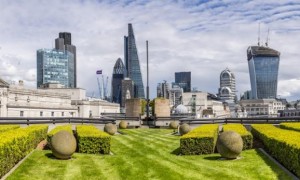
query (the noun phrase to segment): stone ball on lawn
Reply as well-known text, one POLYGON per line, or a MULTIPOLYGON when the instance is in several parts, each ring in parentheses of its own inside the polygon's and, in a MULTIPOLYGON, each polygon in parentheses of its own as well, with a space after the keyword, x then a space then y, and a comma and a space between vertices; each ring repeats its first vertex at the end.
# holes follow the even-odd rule
POLYGON ((104 129, 105 132, 111 135, 114 135, 117 131, 117 126, 111 123, 107 123, 109 124, 105 124, 104 129))
POLYGON ((171 123, 170 121, 169 128, 172 129, 177 129, 178 127, 178 123, 174 121, 172 121, 171 123))
POLYGON ((225 131, 220 134, 217 141, 217 149, 220 154, 223 158, 230 159, 235 159, 239 156, 242 151, 243 147, 243 141, 240 135, 237 133, 233 131, 225 131))
POLYGON ((121 120, 119 124, 119 128, 122 129, 126 129, 128 125, 128 123, 126 121, 122 120, 121 120))
POLYGON ((51 149, 54 156, 59 159, 70 159, 73 154, 76 150, 76 140, 74 136, 74 135, 67 131, 63 130, 61 130, 52 136, 51 141, 51 149))
POLYGON ((179 126, 179 132, 181 136, 188 133, 190 130, 190 126, 187 124, 185 123, 179 126))

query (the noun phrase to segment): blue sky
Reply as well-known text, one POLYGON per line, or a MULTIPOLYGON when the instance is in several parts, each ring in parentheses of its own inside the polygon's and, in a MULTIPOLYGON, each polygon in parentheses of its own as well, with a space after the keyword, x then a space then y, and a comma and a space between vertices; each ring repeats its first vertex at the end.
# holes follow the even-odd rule
MULTIPOLYGON (((192 87, 196 87, 202 91, 217 93, 219 85, 219 73, 227 67, 235 73, 238 95, 249 89, 250 84, 246 54, 246 50, 248 46, 257 44, 259 22, 261 27, 261 41, 262 45, 266 40, 268 28, 270 29, 270 37, 269 46, 281 52, 279 76, 278 94, 290 100, 300 99, 300 80, 299 61, 300 53, 299 49, 300 41, 300 1, 287 1, 269 0, 264 2, 260 0, 248 1, 244 0, 238 1, 231 0, 217 1, 128 1, 66 0, 62 1, 34 0, 19 1, 9 0, 0 0, 0 77, 8 81, 23 79, 28 87, 36 87, 36 50, 42 48, 52 48, 59 32, 67 31, 72 33, 72 43, 77 46, 78 76, 78 85, 87 90, 88 94, 97 93, 96 69, 103 69, 103 73, 110 76, 115 62, 119 57, 123 59, 123 38, 127 33, 127 24, 132 23, 134 29, 142 71, 146 72, 146 53, 145 41, 149 39, 150 73, 150 92, 152 99, 156 94, 156 84, 165 80, 169 82, 174 81, 174 72, 183 71, 192 71, 192 87)), ((146 73, 143 77, 145 85, 146 73)))

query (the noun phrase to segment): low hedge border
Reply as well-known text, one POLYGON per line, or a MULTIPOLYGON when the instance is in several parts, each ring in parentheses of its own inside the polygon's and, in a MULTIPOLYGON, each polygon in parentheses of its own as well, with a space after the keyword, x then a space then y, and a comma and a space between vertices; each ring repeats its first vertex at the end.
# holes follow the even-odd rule
POLYGON ((219 125, 215 124, 211 124, 213 125, 203 125, 194 129, 180 138, 180 146, 181 154, 186 155, 187 155, 210 154, 214 152, 218 135, 219 129, 219 125))
POLYGON ((50 148, 51 140, 52 136, 58 132, 62 130, 65 130, 71 133, 72 134, 73 134, 72 127, 71 125, 59 125, 61 126, 57 126, 53 129, 47 134, 47 143, 50 148))
POLYGON ((288 169, 292 172, 299 177, 300 177, 300 140, 299 142, 300 136, 300 132, 298 132, 287 130, 281 129, 269 124, 262 124, 258 125, 252 125, 252 134, 257 138, 261 140, 271 155, 272 156, 274 157, 288 169))
POLYGON ((250 132, 241 124, 227 124, 223 125, 223 131, 234 131, 239 134, 241 135, 243 142, 243 150, 250 149, 252 148, 253 144, 253 137, 251 133, 252 132, 250 132))
POLYGON ((3 176, 12 168, 23 158, 28 154, 36 147, 39 142, 46 138, 48 127, 47 125, 34 125, 26 128, 20 128, 13 130, 4 132, 0 134, 0 178, 3 176))
POLYGON ((90 125, 80 125, 76 126, 76 132, 78 147, 78 152, 80 153, 99 154, 109 154, 110 152, 111 136, 108 134, 98 129, 94 126, 90 125))
POLYGON ((280 123, 280 128, 289 130, 298 131, 300 132, 300 123, 280 123))
POLYGON ((20 125, 0 125, 0 133, 11 130, 15 129, 20 128, 20 125))

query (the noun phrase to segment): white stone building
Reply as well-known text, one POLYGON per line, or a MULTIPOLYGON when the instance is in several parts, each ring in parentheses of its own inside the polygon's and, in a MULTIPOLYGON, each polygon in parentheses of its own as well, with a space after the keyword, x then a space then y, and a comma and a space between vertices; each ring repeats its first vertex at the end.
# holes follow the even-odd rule
POLYGON ((233 102, 235 98, 236 94, 236 88, 235 75, 227 68, 221 72, 220 77, 220 84, 219 93, 218 95, 221 100, 226 101, 231 101, 233 102))
POLYGON ((267 117, 265 116, 272 117, 278 117, 278 110, 283 110, 285 109, 285 105, 281 101, 274 99, 251 99, 247 100, 241 100, 240 103, 241 107, 243 107, 246 111, 248 113, 248 117, 257 117, 262 116, 267 117))

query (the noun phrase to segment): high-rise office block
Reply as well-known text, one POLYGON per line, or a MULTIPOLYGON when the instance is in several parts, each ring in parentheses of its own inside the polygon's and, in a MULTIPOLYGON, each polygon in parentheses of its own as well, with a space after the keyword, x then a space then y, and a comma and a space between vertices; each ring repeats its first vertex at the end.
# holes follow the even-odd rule
POLYGON ((111 94, 112 102, 118 103, 121 104, 122 100, 122 80, 124 79, 126 70, 124 65, 121 59, 119 58, 118 58, 114 66, 113 70, 112 79, 111 94))
POLYGON ((184 89, 182 90, 185 92, 191 92, 191 72, 175 72, 175 84, 179 86, 184 89))
POLYGON ((71 37, 71 33, 67 32, 60 32, 59 34, 59 38, 55 39, 55 49, 60 50, 65 50, 72 53, 74 56, 74 68, 73 66, 74 72, 74 82, 73 82, 75 89, 77 86, 77 69, 76 65, 77 65, 76 46, 72 45, 71 37))
POLYGON ((219 94, 220 99, 225 101, 229 100, 230 101, 234 101, 236 94, 236 88, 235 75, 227 68, 221 72, 220 77, 220 86, 218 96, 219 94))
POLYGON ((165 81, 166 82, 160 83, 158 83, 157 90, 157 97, 162 97, 168 99, 169 99, 169 96, 170 84, 165 81))
POLYGON ((280 57, 280 52, 277 51, 268 47, 256 46, 250 46, 247 50, 247 57, 250 77, 251 85, 251 95, 252 99, 272 99, 276 98, 277 94, 278 74, 279 65, 280 57))
POLYGON ((136 45, 135 38, 132 26, 132 24, 128 24, 128 36, 124 36, 124 56, 126 68, 127 76, 128 77, 134 82, 134 97, 141 98, 145 98, 144 88, 141 71, 140 66, 137 49, 136 45))
POLYGON ((74 58, 73 54, 67 51, 62 51, 54 49, 41 49, 37 51, 37 87, 39 87, 44 84, 47 83, 59 83, 63 85, 68 88, 74 88, 74 58))

